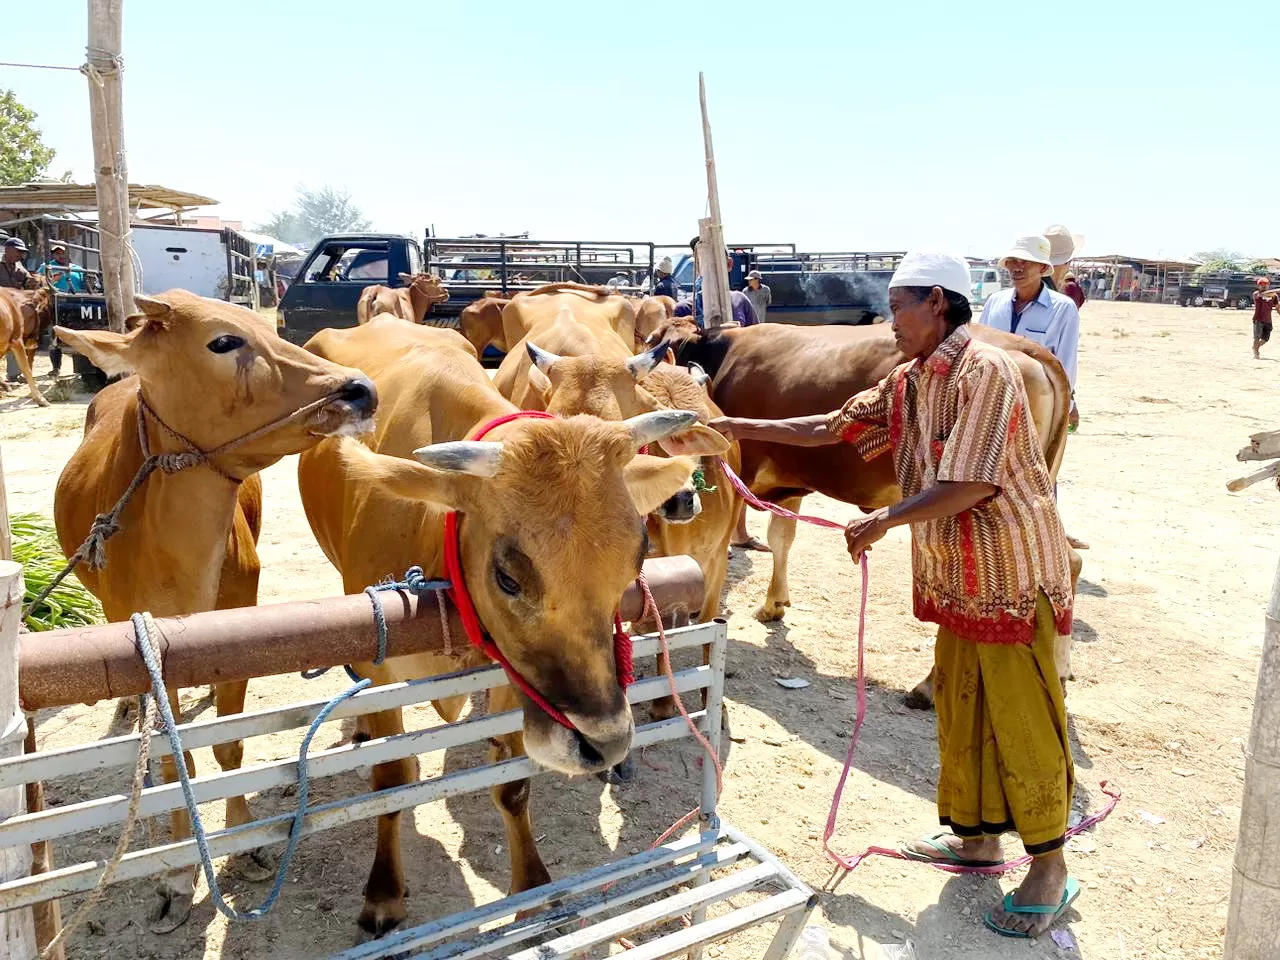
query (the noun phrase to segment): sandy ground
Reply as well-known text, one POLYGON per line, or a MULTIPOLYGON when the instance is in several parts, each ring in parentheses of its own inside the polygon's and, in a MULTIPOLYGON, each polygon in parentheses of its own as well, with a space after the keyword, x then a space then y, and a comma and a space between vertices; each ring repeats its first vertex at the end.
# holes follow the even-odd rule
MULTIPOLYGON (((1091 302, 1084 311, 1079 388, 1081 430, 1071 440, 1060 480, 1066 528, 1090 543, 1077 608, 1075 673, 1069 692, 1081 811, 1098 810, 1104 779, 1124 791, 1124 801, 1108 822, 1071 844, 1069 862, 1085 891, 1069 917, 1077 948, 1068 953, 1047 938, 1033 945, 998 939, 983 928, 980 915, 1019 879, 952 877, 922 866, 874 858, 833 888, 818 837, 848 743, 854 692, 857 578, 837 534, 802 529, 792 558, 792 606, 785 623, 765 626, 752 619, 770 574, 767 556, 737 556, 731 570, 729 715, 733 733, 721 812, 774 850, 821 893, 821 921, 842 958, 880 957, 879 945, 912 941, 919 959, 992 957, 1205 958, 1220 955, 1265 599, 1276 560, 1270 522, 1278 494, 1269 484, 1230 496, 1223 484, 1246 471, 1233 457, 1251 432, 1273 428, 1277 359, 1251 360, 1247 313, 1091 302), (804 690, 781 689, 779 675, 812 681, 804 690)), ((896 530, 873 554, 868 658, 870 711, 840 820, 838 847, 850 851, 933 832, 936 752, 933 716, 901 707, 901 695, 927 672, 933 631, 910 618, 907 533, 896 530)), ((202 880, 191 921, 170 936, 151 935, 141 921, 150 895, 147 881, 116 886, 71 946, 71 957, 300 958, 322 956, 351 945, 372 849, 373 824, 365 823, 304 841, 278 908, 264 923, 229 926, 212 908, 202 880)), ((697 797, 691 747, 655 749, 638 782, 621 787, 543 777, 534 786, 534 821, 548 865, 556 877, 643 848, 697 797)), ((509 872, 500 821, 485 795, 421 806, 404 836, 413 923, 501 896, 509 872)), ((0 407, 0 434, 11 509, 50 511, 56 474, 78 440, 84 406, 69 402, 39 411, 13 393, 0 407)), ((302 513, 291 460, 267 470, 262 602, 336 594, 341 583, 313 541, 302 513)), ((111 703, 41 715, 42 747, 89 740, 108 733, 111 703)), ((268 678, 250 685, 250 707, 336 692, 344 683, 335 675, 300 691, 295 677, 268 678)), ((54 804, 128 788, 122 772, 48 785, 54 804)), ((116 834, 106 831, 60 847, 57 862, 108 853, 116 834)), ((299 740, 292 733, 249 742, 247 760, 289 756, 299 740)), ((721 945, 718 957, 758 957, 767 938, 762 932, 721 945)), ((325 800, 362 787, 355 775, 316 783, 312 796, 325 800)), ((223 884, 241 907, 258 903, 265 889, 227 877, 223 884)), ((275 791, 252 801, 259 814, 289 811, 295 799, 275 791)), ((425 760, 424 774, 473 762, 475 750, 425 760)), ((851 507, 813 497, 806 509, 833 518, 847 518, 851 507)), ((210 708, 197 689, 184 696, 190 715, 210 708)), ((346 735, 332 725, 316 741, 330 747, 346 735)), ((205 750, 196 765, 215 766, 205 750)))

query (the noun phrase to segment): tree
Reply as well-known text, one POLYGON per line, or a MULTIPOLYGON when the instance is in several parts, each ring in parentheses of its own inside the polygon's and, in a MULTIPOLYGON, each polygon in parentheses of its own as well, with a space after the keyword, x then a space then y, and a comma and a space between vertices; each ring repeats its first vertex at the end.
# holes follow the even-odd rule
POLYGON ((43 178, 55 156, 55 150, 44 145, 40 132, 34 125, 37 114, 19 102, 12 90, 0 90, 0 185, 18 185, 43 178))
POLYGON ((268 220, 256 226, 255 230, 301 246, 310 246, 323 236, 331 233, 368 231, 372 224, 351 201, 349 192, 326 185, 318 189, 298 186, 293 209, 273 214, 268 220))
POLYGON ((1200 263, 1195 272, 1203 274, 1209 274, 1223 272, 1238 272, 1244 269, 1242 262, 1243 257, 1240 253, 1224 248, 1220 248, 1215 250, 1202 252, 1193 255, 1193 259, 1200 263))

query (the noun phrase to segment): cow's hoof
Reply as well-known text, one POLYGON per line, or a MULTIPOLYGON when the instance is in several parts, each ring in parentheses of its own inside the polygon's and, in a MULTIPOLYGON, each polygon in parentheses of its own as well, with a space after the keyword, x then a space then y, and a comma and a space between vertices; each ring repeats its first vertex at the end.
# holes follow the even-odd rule
POLYGON ((613 785, 618 785, 630 782, 635 778, 637 768, 634 753, 629 753, 625 759, 608 770, 596 774, 603 782, 613 785))
POLYGON ((648 711, 651 722, 665 721, 680 716, 680 711, 674 700, 670 696, 650 702, 648 711))
POLYGON ((43 397, 42 395, 37 398, 32 398, 37 404, 42 407, 46 407, 50 406, 50 401, 43 397))
POLYGON ((155 889, 155 901, 148 915, 148 927, 153 933, 168 934, 184 924, 189 917, 192 909, 194 891, 186 892, 163 886, 155 889))
POLYGON ((767 623, 781 621, 785 615, 786 608, 790 606, 790 601, 767 600, 758 610, 755 615, 760 622, 767 623))
POLYGON ((262 882, 273 877, 276 872, 278 861, 274 854, 264 848, 260 848, 244 853, 235 855, 229 859, 229 868, 237 877, 250 882, 262 882))
POLYGON ((403 899, 373 903, 366 901, 358 920, 358 925, 368 937, 381 938, 401 924, 407 918, 403 899))
POLYGON ((906 707, 917 710, 930 710, 934 708, 933 698, 917 687, 904 695, 903 702, 906 707))

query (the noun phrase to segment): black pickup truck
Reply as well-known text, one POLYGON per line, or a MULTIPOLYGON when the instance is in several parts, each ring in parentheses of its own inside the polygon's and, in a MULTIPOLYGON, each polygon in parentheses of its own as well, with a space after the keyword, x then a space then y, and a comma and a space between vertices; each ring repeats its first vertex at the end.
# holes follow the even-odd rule
POLYGON ((358 297, 368 285, 405 286, 402 276, 430 272, 441 278, 449 292, 450 300, 432 307, 426 323, 453 327, 464 307, 490 293, 506 297, 556 281, 601 285, 615 279, 622 292, 640 292, 655 268, 654 244, 644 242, 536 241, 523 237, 438 238, 427 234, 422 244, 403 234, 335 234, 321 239, 312 250, 278 305, 278 327, 284 337, 301 344, 322 328, 355 326, 358 297))

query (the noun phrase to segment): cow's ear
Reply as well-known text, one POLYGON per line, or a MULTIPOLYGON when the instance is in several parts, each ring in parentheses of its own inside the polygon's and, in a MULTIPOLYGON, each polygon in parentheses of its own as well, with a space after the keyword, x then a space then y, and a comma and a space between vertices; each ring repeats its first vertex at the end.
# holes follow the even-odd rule
POLYGON ((685 432, 660 440, 659 444, 665 452, 673 456, 681 455, 688 456, 723 456, 730 449, 730 442, 720 433, 700 423, 685 432))
POLYGON ((130 373, 135 369, 128 354, 134 338, 132 334, 122 334, 105 330, 73 330, 56 325, 53 332, 58 339, 84 357, 110 377, 130 373))
POLYGON ((528 371, 528 380, 531 388, 540 395, 544 403, 549 402, 552 391, 552 385, 548 376, 535 364, 531 364, 528 371))
POLYGON ((482 482, 469 473, 430 468, 414 461, 375 453, 353 438, 342 438, 341 443, 341 458, 350 479, 359 484, 367 484, 406 499, 431 502, 454 509, 463 509, 474 500, 475 486, 482 482))
POLYGON ((646 515, 652 512, 682 489, 691 477, 696 466, 696 461, 685 457, 662 458, 645 455, 637 455, 629 461, 624 469, 625 484, 639 514, 646 515))

